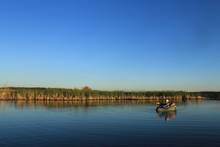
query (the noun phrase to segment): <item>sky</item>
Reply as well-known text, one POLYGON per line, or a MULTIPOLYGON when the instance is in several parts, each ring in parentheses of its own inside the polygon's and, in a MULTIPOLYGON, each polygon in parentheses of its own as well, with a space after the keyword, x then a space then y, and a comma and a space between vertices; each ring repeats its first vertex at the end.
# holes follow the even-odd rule
POLYGON ((220 91, 220 1, 216 0, 102 0, 0 0, 0 86, 50 87, 75 88, 79 88, 88 85, 94 89, 107 90, 174 90, 197 91, 220 91))

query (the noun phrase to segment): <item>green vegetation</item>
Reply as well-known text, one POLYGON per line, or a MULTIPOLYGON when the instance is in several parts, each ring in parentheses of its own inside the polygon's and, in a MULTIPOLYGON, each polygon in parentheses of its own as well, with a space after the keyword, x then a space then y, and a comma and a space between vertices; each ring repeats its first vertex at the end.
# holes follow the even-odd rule
POLYGON ((8 99, 15 100, 17 99, 34 100, 76 100, 92 98, 104 99, 108 99, 112 98, 117 99, 124 99, 149 98, 153 99, 167 97, 180 97, 183 99, 205 97, 215 99, 220 99, 220 92, 195 92, 173 91, 136 91, 138 92, 132 91, 107 91, 93 90, 89 87, 85 87, 81 89, 72 89, 50 88, 41 88, 35 87, 37 88, 13 87, 3 87, 5 88, 0 88, 0 98, 3 99, 8 99))

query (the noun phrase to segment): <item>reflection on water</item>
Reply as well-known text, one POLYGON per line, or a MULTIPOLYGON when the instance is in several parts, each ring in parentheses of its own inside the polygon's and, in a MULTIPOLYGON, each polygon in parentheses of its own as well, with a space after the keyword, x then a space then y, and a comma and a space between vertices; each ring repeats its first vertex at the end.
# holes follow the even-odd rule
POLYGON ((108 106, 115 105, 113 106, 120 105, 140 105, 149 104, 153 104, 157 103, 153 100, 90 100, 86 101, 0 101, 0 105, 3 107, 5 105, 13 105, 18 108, 22 108, 31 107, 33 108, 38 107, 44 107, 50 109, 68 108, 73 107, 88 107, 101 106, 105 106, 110 105, 108 106))
POLYGON ((83 146, 93 147, 102 146, 142 146, 159 147, 163 146, 188 147, 199 147, 220 146, 220 114, 220 101, 197 101, 177 102, 177 112, 156 113, 155 108, 156 106, 154 101, 70 101, 72 102, 64 101, 39 101, 35 102, 25 101, 17 101, 15 102, 0 102, 0 146, 12 147, 23 146, 41 147, 54 146, 83 146), (169 120, 173 120, 168 123, 166 122, 169 120))
POLYGON ((177 119, 176 118, 177 111, 171 111, 167 112, 157 112, 158 116, 166 121, 173 120, 177 119))
MULTIPOLYGON (((62 108, 75 107, 79 106, 80 107, 88 107, 97 106, 114 105, 112 106, 119 105, 142 105, 151 104, 155 104, 158 102, 154 100, 88 100, 86 101, 0 101, 0 106, 3 107, 5 106, 3 105, 13 105, 17 107, 18 108, 33 107, 31 108, 38 107, 57 108, 62 108)), ((176 103, 181 105, 185 105, 189 103, 190 101, 185 102, 179 101, 173 101, 176 103)), ((203 101, 204 100, 195 100, 197 101, 193 101, 193 103, 199 103, 203 101)))

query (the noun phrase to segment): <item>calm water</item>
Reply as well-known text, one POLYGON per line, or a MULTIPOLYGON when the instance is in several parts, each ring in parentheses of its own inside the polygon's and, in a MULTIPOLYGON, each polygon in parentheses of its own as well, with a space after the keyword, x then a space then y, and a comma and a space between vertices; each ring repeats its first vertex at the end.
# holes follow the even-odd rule
POLYGON ((68 104, 30 104, 18 103, 0 102, 0 146, 30 146, 34 147, 49 146, 92 146, 96 147, 111 146, 161 146, 179 146, 183 147, 188 146, 196 146, 200 147, 205 146, 220 146, 220 101, 211 101, 179 103, 177 113, 159 114, 155 113, 155 105, 151 104, 114 104, 90 106, 80 106, 68 104))

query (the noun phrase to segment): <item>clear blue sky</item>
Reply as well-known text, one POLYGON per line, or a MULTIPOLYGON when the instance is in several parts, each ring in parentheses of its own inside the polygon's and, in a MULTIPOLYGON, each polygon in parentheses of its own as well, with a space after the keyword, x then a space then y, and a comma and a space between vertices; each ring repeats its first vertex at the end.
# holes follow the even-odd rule
POLYGON ((63 87, 70 88, 88 85, 95 89, 105 89, 110 90, 114 89, 135 90, 187 90, 191 91, 204 90, 220 90, 220 0, 0 0, 0 83, 2 87, 6 82, 10 86, 30 86, 53 87, 63 87))

